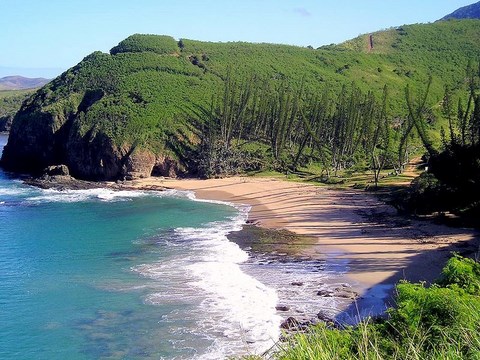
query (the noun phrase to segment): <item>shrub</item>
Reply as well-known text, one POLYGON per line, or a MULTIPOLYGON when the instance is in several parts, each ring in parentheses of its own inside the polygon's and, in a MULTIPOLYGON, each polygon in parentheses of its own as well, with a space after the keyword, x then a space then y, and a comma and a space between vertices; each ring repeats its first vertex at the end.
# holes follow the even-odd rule
POLYGON ((397 286, 397 307, 388 310, 389 318, 376 320, 366 319, 355 327, 347 327, 342 330, 328 328, 325 324, 321 324, 304 333, 290 337, 286 344, 279 345, 275 357, 281 359, 413 359, 479 359, 480 349, 480 298, 479 293, 480 265, 472 260, 454 256, 444 269, 442 278, 438 283, 428 287, 423 284, 402 283, 397 286))
POLYGON ((429 163, 431 170, 435 177, 455 191, 456 195, 456 203, 457 207, 462 207, 480 199, 480 145, 466 145, 452 144, 445 149, 442 153, 430 159, 429 163))
POLYGON ((411 211, 422 214, 431 213, 437 211, 451 211, 457 213, 461 213, 468 210, 474 213, 479 210, 480 198, 480 145, 467 145, 451 144, 442 152, 433 156, 429 160, 429 172, 425 173, 413 180, 409 189, 409 195, 406 201, 406 207, 411 211))
POLYGON ((406 339, 410 339, 411 335, 421 337, 428 335, 422 342, 425 351, 441 347, 448 346, 448 342, 458 341, 464 330, 476 331, 476 327, 480 325, 478 316, 472 316, 472 311, 478 313, 480 309, 480 300, 470 295, 456 285, 446 288, 435 285, 428 288, 421 284, 402 283, 397 286, 397 308, 389 311, 391 318, 389 322, 393 330, 393 334, 401 344, 406 339))
POLYGON ((458 255, 454 255, 448 262, 442 272, 442 276, 438 283, 443 286, 457 285, 463 289, 468 293, 473 295, 480 296, 480 264, 471 259, 462 258, 458 255))
POLYGON ((111 55, 115 55, 119 53, 136 52, 152 52, 163 55, 164 54, 173 54, 179 50, 177 42, 172 37, 168 36, 167 36, 135 34, 130 36, 111 49, 110 52, 111 55))
POLYGON ((408 195, 405 201, 408 209, 416 213, 423 214, 431 213, 435 211, 445 211, 451 207, 450 201, 451 195, 450 191, 431 173, 423 173, 413 180, 409 189, 408 195))

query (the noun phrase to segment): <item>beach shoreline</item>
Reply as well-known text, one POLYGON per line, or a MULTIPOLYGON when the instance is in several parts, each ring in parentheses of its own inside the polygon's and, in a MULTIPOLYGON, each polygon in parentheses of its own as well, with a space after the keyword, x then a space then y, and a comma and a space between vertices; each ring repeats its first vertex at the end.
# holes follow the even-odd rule
POLYGON ((343 279, 358 295, 357 300, 348 299, 343 307, 342 319, 382 314, 390 302, 396 282, 403 279, 414 282, 424 281, 429 283, 435 280, 452 252, 471 254, 477 251, 480 243, 478 233, 472 229, 452 228, 427 221, 400 216, 393 207, 387 205, 374 196, 358 190, 332 190, 319 186, 270 178, 240 177, 207 180, 158 178, 152 177, 129 182, 128 187, 143 189, 156 189, 167 188, 194 192, 197 199, 214 200, 235 204, 251 206, 248 222, 267 229, 287 230, 298 235, 316 239, 315 243, 300 248, 296 255, 300 258, 326 259, 330 267, 344 273, 343 279))
MULTIPOLYGON (((106 187, 116 190, 136 190, 159 191, 170 189, 193 192, 197 199, 223 202, 242 207, 246 205, 250 208, 247 224, 270 231, 287 231, 295 235, 289 251, 283 243, 281 252, 299 260, 325 262, 325 267, 332 274, 336 274, 334 281, 328 281, 324 284, 314 281, 317 291, 310 286, 297 290, 297 284, 285 284, 296 292, 305 290, 304 298, 317 301, 322 297, 335 297, 337 306, 335 318, 341 322, 356 323, 361 317, 382 315, 388 306, 392 306, 395 284, 402 280, 431 283, 439 277, 443 267, 453 251, 469 257, 480 250, 480 237, 477 231, 464 228, 454 228, 415 218, 397 214, 396 209, 386 204, 373 195, 360 190, 346 189, 331 189, 321 186, 272 178, 254 177, 233 177, 218 179, 179 179, 155 177, 112 183, 101 183, 81 181, 69 177, 55 176, 44 179, 30 179, 27 183, 38 187, 62 189, 82 189, 106 187)), ((305 321, 315 319, 318 312, 310 312, 309 316, 300 312, 297 316, 305 321)), ((279 304, 279 308, 291 307, 284 302, 279 304)), ((323 319, 324 309, 320 309, 319 318, 323 319)), ((292 315, 292 312, 282 312, 281 316, 292 315)), ((251 245, 243 249, 250 253, 251 245)), ((275 246, 270 246, 270 252, 275 252, 275 246)), ((247 234, 255 239, 257 235, 247 234)), ((331 318, 331 313, 324 317, 331 318)))

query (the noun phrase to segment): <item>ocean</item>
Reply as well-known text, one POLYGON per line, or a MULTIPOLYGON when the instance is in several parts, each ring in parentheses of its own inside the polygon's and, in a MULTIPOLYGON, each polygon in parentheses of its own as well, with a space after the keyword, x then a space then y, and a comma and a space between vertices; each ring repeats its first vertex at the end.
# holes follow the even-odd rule
MULTIPOLYGON (((307 284, 321 284, 328 271, 316 262, 309 263, 265 261, 261 256, 253 256, 226 237, 230 232, 240 230, 247 220, 249 207, 196 199, 192 193, 170 190, 161 192, 139 191, 115 191, 105 188, 71 191, 45 190, 28 186, 16 177, 0 170, 0 359, 222 359, 232 355, 258 354, 268 349, 279 339, 281 318, 276 308, 283 298, 294 299, 296 295, 305 297, 305 288, 296 292, 288 285, 299 279, 307 284)), ((336 308, 332 299, 323 299, 324 303, 309 304, 299 299, 300 306, 336 308)), ((0 135, 0 148, 6 143, 6 135, 0 135)))

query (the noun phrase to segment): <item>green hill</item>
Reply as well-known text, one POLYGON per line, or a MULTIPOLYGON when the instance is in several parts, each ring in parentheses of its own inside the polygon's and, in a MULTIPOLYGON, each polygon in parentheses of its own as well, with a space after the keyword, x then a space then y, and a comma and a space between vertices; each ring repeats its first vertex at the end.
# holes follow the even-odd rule
POLYGON ((9 131, 13 120, 13 118, 20 108, 23 101, 27 98, 33 94, 34 90, 0 90, 0 132, 5 132, 9 131))
MULTIPOLYGON (((235 108, 238 95, 263 92, 262 98, 275 94, 269 101, 281 102, 300 94, 298 102, 309 105, 317 95, 329 90, 329 104, 337 109, 343 85, 348 87, 342 94, 358 91, 365 99, 369 91, 379 103, 384 87, 388 87, 388 119, 403 119, 407 117, 404 90, 408 84, 414 94, 425 88, 429 77, 433 77, 429 98, 437 123, 431 126, 439 140, 438 123, 442 123, 440 105, 446 84, 459 93, 464 89, 465 69, 470 60, 477 61, 480 51, 480 20, 463 20, 404 26, 359 37, 341 44, 314 49, 272 44, 228 43, 213 43, 182 39, 178 42, 169 36, 133 35, 114 47, 109 54, 95 52, 38 91, 24 103, 14 120, 9 141, 2 159, 3 166, 11 170, 36 172, 51 164, 66 164, 74 176, 90 179, 118 179, 158 174, 191 173, 197 170, 199 153, 196 147, 202 142, 198 123, 204 121, 213 98, 218 99, 213 106, 219 108, 226 83, 232 83, 231 106, 235 108)), ((273 152, 268 138, 257 137, 248 151, 256 153, 262 162, 273 152)), ((244 108, 251 118, 249 127, 253 126, 256 106, 251 95, 244 108)), ((290 152, 295 152, 301 141, 296 143, 289 137, 290 152)), ((303 123, 299 111, 292 114, 292 122, 303 123)), ((310 137, 304 146, 313 148, 314 137, 310 137)), ((264 127, 265 137, 272 131, 264 127)), ((302 127, 304 134, 312 129, 302 127)), ((246 136, 244 131, 236 140, 246 136)), ((230 96, 224 93, 223 100, 230 96)))

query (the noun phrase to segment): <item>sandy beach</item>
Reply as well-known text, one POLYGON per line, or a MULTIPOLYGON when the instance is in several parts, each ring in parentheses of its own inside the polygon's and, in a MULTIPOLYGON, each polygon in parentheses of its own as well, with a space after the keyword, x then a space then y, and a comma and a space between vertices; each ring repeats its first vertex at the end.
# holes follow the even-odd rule
POLYGON ((387 293, 391 293, 395 283, 402 279, 416 282, 421 281, 431 282, 439 276, 442 268, 452 252, 471 255, 479 250, 479 235, 472 229, 453 228, 427 221, 399 216, 394 208, 383 203, 375 197, 362 191, 350 190, 330 190, 323 187, 268 178, 232 177, 233 178, 202 180, 182 180, 151 178, 135 181, 133 186, 145 188, 165 187, 181 190, 193 190, 198 198, 224 201, 239 204, 247 204, 251 206, 248 220, 262 227, 273 229, 285 229, 301 235, 307 235, 315 238, 316 242, 302 248, 302 255, 321 258, 327 257, 331 264, 337 262, 346 266, 346 281, 361 295, 352 308, 367 308, 374 313, 382 311, 382 301, 380 306, 378 300, 386 297, 387 293))

